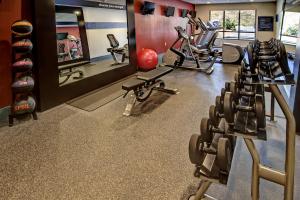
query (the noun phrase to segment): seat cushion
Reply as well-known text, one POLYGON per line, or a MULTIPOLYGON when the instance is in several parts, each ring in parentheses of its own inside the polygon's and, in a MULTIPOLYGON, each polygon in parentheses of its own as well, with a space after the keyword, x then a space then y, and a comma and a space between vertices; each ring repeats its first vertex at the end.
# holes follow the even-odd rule
POLYGON ((141 80, 148 81, 152 81, 158 79, 163 76, 171 72, 172 70, 173 72, 173 68, 164 66, 162 66, 148 72, 143 73, 138 76, 137 78, 141 80))
POLYGON ((139 87, 143 85, 144 85, 145 82, 142 80, 134 78, 133 78, 129 80, 122 85, 122 89, 128 91, 134 90, 139 87))

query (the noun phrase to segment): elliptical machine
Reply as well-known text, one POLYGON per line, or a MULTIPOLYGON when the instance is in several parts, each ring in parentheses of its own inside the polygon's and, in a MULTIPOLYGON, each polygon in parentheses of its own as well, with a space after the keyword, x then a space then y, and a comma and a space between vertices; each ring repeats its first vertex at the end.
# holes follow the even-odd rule
MULTIPOLYGON (((222 63, 235 64, 240 64, 244 57, 244 51, 242 47, 236 44, 228 43, 223 43, 222 46, 222 57, 221 61, 222 63)), ((210 22, 210 21, 206 24, 211 28, 209 29, 213 29, 217 30, 221 28, 220 27, 219 22, 213 21, 215 22, 210 22)), ((214 46, 213 48, 215 49, 219 49, 214 46)), ((201 20, 200 17, 199 20, 201 20)))
POLYGON ((198 18, 198 20, 196 20, 188 16, 189 22, 187 22, 198 30, 199 28, 201 29, 200 33, 192 34, 191 37, 195 37, 193 41, 193 45, 198 48, 201 49, 206 48, 211 50, 209 51, 215 51, 219 52, 219 57, 216 62, 235 64, 240 64, 244 56, 244 52, 242 47, 238 45, 230 43, 223 43, 222 47, 217 48, 219 47, 214 46, 219 32, 218 30, 220 29, 219 23, 213 22, 208 21, 206 25, 201 18, 198 18))
MULTIPOLYGON (((177 55, 178 55, 178 59, 182 61, 179 63, 181 64, 176 67, 181 68, 192 70, 194 70, 208 74, 211 74, 214 70, 213 66, 216 61, 217 57, 216 52, 211 52, 206 49, 199 49, 191 44, 191 40, 189 36, 183 28, 179 26, 175 27, 175 31, 176 30, 178 34, 178 38, 172 45, 170 49, 173 52, 177 55), (208 67, 205 68, 201 66, 201 61, 204 61, 201 59, 204 55, 210 58, 212 57, 211 61, 208 67), (196 63, 196 66, 190 66, 183 63, 186 61, 192 61, 196 63), (188 52, 190 53, 188 53, 182 49, 183 44, 188 52), (175 47, 180 41, 180 45, 179 49, 175 47)), ((209 59, 204 60, 208 62, 209 59)))

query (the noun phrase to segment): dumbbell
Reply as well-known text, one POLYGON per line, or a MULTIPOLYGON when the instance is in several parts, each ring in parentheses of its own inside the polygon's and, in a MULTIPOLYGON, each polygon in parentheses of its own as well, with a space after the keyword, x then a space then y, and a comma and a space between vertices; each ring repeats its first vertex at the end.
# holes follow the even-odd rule
POLYGON ((239 74, 243 74, 243 75, 248 73, 249 71, 250 73, 251 67, 248 63, 245 62, 247 61, 242 61, 241 64, 242 65, 238 67, 238 72, 239 74))
POLYGON ((234 99, 233 94, 230 92, 226 92, 224 98, 224 117, 229 124, 234 124, 235 116, 235 115, 238 111, 245 112, 254 113, 256 117, 257 121, 257 129, 264 129, 266 125, 265 124, 265 115, 264 98, 262 95, 258 94, 255 95, 255 101, 253 105, 251 106, 245 106, 235 102, 234 99))
POLYGON ((191 163, 198 165, 202 164, 203 161, 207 153, 216 155, 216 151, 212 149, 210 149, 210 147, 214 138, 214 134, 219 132, 224 133, 224 131, 218 130, 219 129, 213 127, 212 124, 211 120, 208 118, 204 118, 201 120, 200 127, 200 133, 199 135, 195 134, 191 136, 189 144, 189 155, 191 163))
POLYGON ((220 181, 222 184, 226 184, 227 182, 228 176, 230 171, 232 159, 233 154, 232 146, 229 139, 227 138, 221 138, 223 137, 219 138, 217 148, 217 157, 216 155, 217 164, 219 168, 219 177, 220 181))
POLYGON ((216 110, 219 112, 217 113, 223 114, 224 112, 223 108, 224 106, 224 98, 226 91, 227 90, 223 89, 221 91, 221 96, 216 96, 215 104, 216 110))
POLYGON ((225 135, 226 131, 224 128, 224 130, 213 126, 211 119, 207 118, 203 118, 201 121, 201 134, 206 134, 211 140, 212 141, 213 139, 217 141, 216 143, 217 147, 216 146, 217 152, 212 151, 209 153, 214 154, 216 154, 217 158, 217 163, 220 169, 220 173, 224 173, 228 174, 230 170, 232 155, 233 145, 232 147, 231 141, 229 137, 225 135), (214 135, 216 134, 221 134, 218 136, 214 135))
POLYGON ((215 148, 217 149, 216 153, 215 151, 211 151, 210 154, 212 154, 216 155, 217 164, 220 170, 220 177, 224 176, 227 177, 229 173, 230 170, 233 151, 234 145, 234 137, 230 136, 226 136, 226 128, 222 129, 218 127, 214 127, 210 119, 208 118, 203 118, 201 122, 201 130, 202 134, 206 134, 214 137, 210 138, 215 141, 211 143, 215 143, 215 148), (218 134, 220 135, 215 135, 218 134))
POLYGON ((249 101, 250 99, 250 105, 252 105, 253 104, 255 99, 254 98, 256 94, 262 95, 263 99, 263 103, 264 101, 264 85, 262 84, 257 84, 253 85, 249 84, 242 84, 250 86, 247 88, 244 86, 239 85, 239 83, 235 82, 231 82, 229 87, 230 87, 229 93, 230 92, 231 92, 234 98, 234 100, 236 103, 240 101, 240 100, 244 100, 249 101))
POLYGON ((222 130, 217 127, 219 126, 215 126, 210 118, 203 118, 201 121, 200 127, 201 131, 201 134, 205 136, 205 138, 207 138, 208 143, 206 143, 210 146, 212 144, 213 138, 215 133, 224 134, 225 134, 225 130, 222 130))
POLYGON ((257 80, 257 74, 258 76, 257 68, 248 68, 241 66, 239 67, 238 68, 238 72, 234 74, 234 80, 240 84, 240 85, 244 87, 245 85, 249 85, 252 80, 257 80))
POLYGON ((204 142, 202 142, 202 140, 201 135, 195 134, 193 134, 190 139, 189 144, 189 156, 191 163, 196 165, 200 165, 202 164, 204 160, 206 155, 203 151, 204 146, 204 142))
POLYGON ((215 103, 217 111, 222 114, 223 112, 223 102, 226 91, 229 91, 230 87, 230 82, 225 82, 225 88, 222 88, 221 91, 221 96, 217 96, 216 99, 215 103))
POLYGON ((236 74, 235 72, 234 79, 237 81, 243 82, 244 81, 248 78, 252 78, 252 77, 257 75, 257 73, 252 73, 250 69, 246 68, 244 68, 240 66, 239 68, 238 66, 238 71, 236 74))
MULTIPOLYGON (((254 84, 250 82, 252 82, 256 82, 258 79, 258 73, 253 74, 243 75, 244 76, 240 75, 243 74, 239 71, 238 73, 235 73, 234 79, 237 84, 238 88, 240 89, 244 88, 247 89, 246 86, 251 87, 253 87, 254 84), (247 76, 249 79, 251 76, 252 80, 248 82, 249 81, 245 81, 247 76)), ((254 85, 258 85, 260 84, 256 84, 254 85)))
MULTIPOLYGON (((243 96, 246 97, 254 97, 256 93, 255 94, 255 90, 252 89, 252 91, 245 91, 245 88, 243 91, 243 85, 237 82, 232 82, 234 81, 230 82, 229 87, 229 92, 231 92, 233 96, 236 101, 241 97, 243 96)), ((251 87, 255 88, 254 86, 251 87)))
POLYGON ((260 44, 259 46, 259 50, 262 51, 269 51, 276 50, 278 47, 278 42, 274 41, 275 42, 272 42, 268 44, 260 44))
MULTIPOLYGON (((209 155, 210 154, 216 155, 216 163, 219 170, 219 177, 220 183, 226 184, 230 170, 232 161, 232 146, 230 142, 229 138, 219 137, 218 139, 217 146, 217 150, 216 150, 209 152, 209 155)), ((202 144, 200 143, 199 142, 199 135, 196 135, 196 134, 191 137, 189 145, 189 154, 191 162, 199 167, 200 166, 202 165, 208 153, 203 150, 198 147, 202 144)))
POLYGON ((223 114, 224 112, 224 108, 223 110, 224 106, 224 99, 225 93, 224 95, 218 96, 216 96, 215 105, 216 109, 218 113, 223 114))
POLYGON ((283 73, 280 64, 278 61, 269 61, 267 62, 260 62, 259 67, 259 73, 263 76, 268 77, 272 79, 281 76, 283 73))
POLYGON ((238 69, 238 73, 234 75, 235 79, 236 79, 244 81, 248 78, 252 78, 256 76, 257 76, 258 72, 257 74, 257 71, 255 67, 254 70, 250 68, 249 69, 246 65, 248 64, 242 64, 242 66, 239 66, 238 69))
MULTIPOLYGON (((209 109, 209 117, 211 120, 212 124, 214 127, 218 127, 219 124, 221 119, 224 118, 224 114, 219 111, 215 105, 211 105, 209 109)), ((219 97, 215 97, 217 98, 221 98, 220 95, 219 97)), ((217 105, 220 107, 222 106, 217 105)), ((220 101, 219 99, 218 101, 220 101)))

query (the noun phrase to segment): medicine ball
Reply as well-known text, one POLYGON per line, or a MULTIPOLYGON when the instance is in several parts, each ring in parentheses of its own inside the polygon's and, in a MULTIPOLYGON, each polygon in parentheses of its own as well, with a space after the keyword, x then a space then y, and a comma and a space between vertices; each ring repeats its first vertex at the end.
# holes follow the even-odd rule
POLYGON ((31 113, 35 110, 36 104, 35 100, 33 99, 35 98, 28 96, 30 97, 23 98, 18 101, 15 101, 14 107, 13 109, 15 114, 20 114, 31 113))
POLYGON ((28 92, 33 90, 34 86, 34 79, 30 76, 23 76, 21 77, 16 79, 16 81, 11 85, 12 89, 16 92, 28 92))
POLYGON ((27 53, 31 51, 33 47, 33 46, 32 42, 28 39, 22 39, 22 40, 15 42, 12 46, 14 50, 18 53, 27 53))
POLYGON ((32 69, 33 65, 33 63, 31 59, 29 58, 20 58, 18 59, 14 62, 12 66, 13 68, 18 70, 21 71, 27 71, 32 69))
POLYGON ((147 71, 154 69, 155 69, 158 63, 158 57, 157 53, 154 50, 150 49, 146 49, 144 48, 139 51, 137 56, 138 60, 138 65, 140 69, 147 71))
POLYGON ((25 36, 31 34, 33 30, 33 26, 32 25, 29 21, 25 20, 19 20, 15 22, 14 22, 11 27, 11 29, 12 33, 13 33, 18 36, 25 36))

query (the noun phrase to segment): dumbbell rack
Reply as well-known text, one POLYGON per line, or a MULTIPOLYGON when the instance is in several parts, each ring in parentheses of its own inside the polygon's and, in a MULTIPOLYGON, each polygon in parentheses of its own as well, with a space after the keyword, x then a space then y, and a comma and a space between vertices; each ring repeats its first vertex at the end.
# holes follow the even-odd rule
MULTIPOLYGON (((15 106, 15 102, 18 95, 24 95, 29 96, 29 95, 33 96, 33 95, 32 91, 21 92, 17 92, 13 90, 12 91, 12 101, 9 118, 9 124, 10 128, 14 123, 14 119, 17 118, 31 114, 34 120, 37 120, 37 117, 36 108, 30 113, 19 114, 15 113, 15 109, 14 111, 15 106)), ((21 53, 16 51, 13 47, 12 49, 12 63, 14 63, 17 59, 18 55, 20 55, 28 57, 32 59, 32 52, 21 53)), ((22 39, 31 39, 31 34, 23 36, 15 35, 17 34, 12 33, 11 39, 12 43, 13 44, 18 41, 22 39)), ((17 75, 19 73, 26 73, 31 76, 33 75, 33 72, 32 71, 28 71, 24 72, 25 71, 19 71, 13 68, 12 69, 12 82, 16 81, 17 75)))
MULTIPOLYGON (((252 200, 259 200, 259 191, 260 179, 264 179, 280 185, 284 186, 284 200, 293 200, 294 184, 295 162, 295 146, 296 126, 295 119, 292 112, 289 107, 282 94, 280 90, 276 84, 269 84, 270 91, 271 93, 277 101, 287 120, 286 135, 286 149, 285 168, 284 172, 277 170, 271 168, 266 166, 261 163, 259 154, 252 139, 247 136, 244 137, 244 140, 253 160, 252 173, 252 177, 251 192, 252 200)), ((205 177, 200 177, 203 181, 200 186, 194 198, 195 200, 199 200, 205 197, 210 198, 205 194, 211 184, 216 182, 216 180, 205 177)), ((272 111, 275 108, 271 108, 272 111)), ((240 132, 238 135, 241 136, 240 132)), ((271 105, 274 106, 274 104, 271 105)))
POLYGON ((284 200, 293 200, 294 181, 295 161, 295 146, 296 126, 295 119, 292 112, 289 107, 276 84, 269 84, 270 91, 274 96, 277 101, 287 120, 286 133, 286 148, 285 171, 283 172, 271 168, 261 164, 259 154, 256 149, 253 140, 244 138, 244 140, 253 160, 252 179, 252 186, 251 191, 253 200, 259 199, 259 183, 260 183, 259 179, 261 178, 284 186, 284 200))
MULTIPOLYGON (((285 80, 276 80, 266 81, 262 76, 258 76, 258 80, 249 84, 257 84, 264 85, 268 85, 265 92, 271 92, 271 113, 269 116, 272 122, 274 119, 274 114, 275 98, 278 103, 287 121, 286 130, 286 146, 285 167, 284 171, 277 170, 266 166, 262 164, 260 160, 260 156, 257 150, 253 141, 255 139, 265 139, 263 138, 257 137, 257 134, 262 134, 258 132, 250 135, 244 132, 237 132, 234 130, 229 130, 229 134, 237 137, 242 136, 246 144, 247 148, 251 155, 253 162, 252 170, 251 191, 252 200, 259 200, 259 191, 260 179, 268 180, 268 181, 284 186, 284 200, 293 200, 294 186, 295 160, 295 147, 296 125, 294 116, 280 90, 278 85, 293 85, 296 83, 291 79, 292 75, 283 76, 285 80)), ((218 182, 217 180, 208 178, 208 177, 199 176, 202 181, 196 194, 194 197, 194 200, 209 199, 214 199, 209 196, 205 194, 208 189, 212 183, 218 182)))

